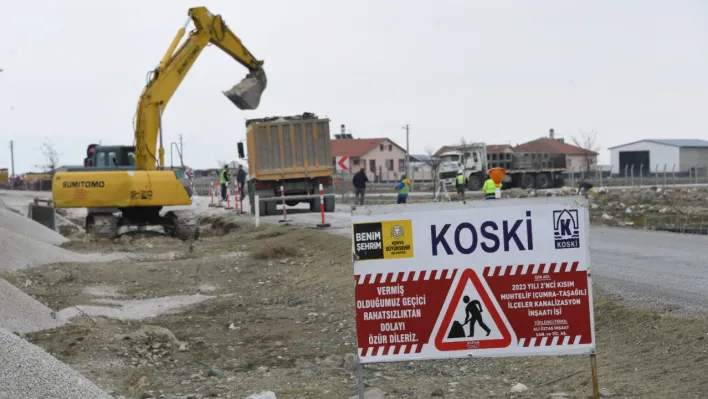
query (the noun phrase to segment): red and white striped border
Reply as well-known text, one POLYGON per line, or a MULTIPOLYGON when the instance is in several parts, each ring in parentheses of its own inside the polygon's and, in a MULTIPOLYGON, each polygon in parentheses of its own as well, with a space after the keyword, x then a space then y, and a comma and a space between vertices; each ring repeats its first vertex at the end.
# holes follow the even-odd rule
POLYGON ((393 345, 370 346, 358 348, 358 353, 360 357, 379 356, 387 356, 405 354, 418 353, 422 352, 423 344, 402 344, 398 345, 394 344, 393 345))
POLYGON ((496 267, 488 266, 484 268, 484 276, 490 277, 512 275, 537 274, 544 274, 566 272, 576 272, 580 261, 574 261, 572 262, 563 262, 559 263, 555 262, 551 263, 545 263, 521 265, 495 266, 496 267))
POLYGON ((362 274, 354 276, 357 281, 357 284, 378 284, 426 280, 438 280, 453 279, 457 273, 457 269, 439 269, 437 270, 428 270, 412 271, 398 272, 380 273, 362 274))
POLYGON ((541 337, 523 338, 519 339, 518 345, 522 347, 531 347, 554 346, 566 346, 575 345, 579 345, 582 337, 581 335, 577 335, 573 337, 566 335, 566 336, 541 337))

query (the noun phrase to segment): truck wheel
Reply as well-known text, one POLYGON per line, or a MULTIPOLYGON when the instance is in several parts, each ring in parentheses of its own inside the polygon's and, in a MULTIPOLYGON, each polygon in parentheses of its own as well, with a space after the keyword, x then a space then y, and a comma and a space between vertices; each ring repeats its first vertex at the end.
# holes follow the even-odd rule
POLYGON ((529 174, 523 174, 521 178, 521 188, 523 189, 527 189, 534 188, 535 184, 535 179, 533 175, 529 174))
POLYGON ((477 191, 481 189, 482 185, 481 179, 480 179, 476 176, 471 176, 468 178, 467 189, 470 191, 477 191))
POLYGON ((547 189, 551 187, 551 180, 549 175, 545 173, 541 173, 536 176, 536 187, 540 189, 547 189))
POLYGON ((324 208, 325 212, 330 213, 335 211, 335 201, 336 203, 335 197, 325 197, 324 200, 324 208))

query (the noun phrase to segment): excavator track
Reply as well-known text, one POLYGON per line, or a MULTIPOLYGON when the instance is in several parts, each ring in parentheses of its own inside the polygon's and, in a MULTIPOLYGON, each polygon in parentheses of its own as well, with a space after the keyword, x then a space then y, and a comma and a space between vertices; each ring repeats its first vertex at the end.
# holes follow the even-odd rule
POLYGON ((193 240, 198 240, 200 232, 200 217, 191 211, 185 210, 180 211, 170 211, 165 214, 167 225, 165 225, 165 230, 166 234, 184 241, 193 240))
POLYGON ((87 217, 86 226, 87 233, 99 238, 114 238, 118 236, 118 218, 111 214, 93 214, 87 217))

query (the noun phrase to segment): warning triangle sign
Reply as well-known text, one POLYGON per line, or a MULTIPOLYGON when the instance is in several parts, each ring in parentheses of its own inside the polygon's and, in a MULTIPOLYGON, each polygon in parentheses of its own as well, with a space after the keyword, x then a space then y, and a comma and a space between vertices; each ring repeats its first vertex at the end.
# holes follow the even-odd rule
POLYGON ((442 322, 435 338, 435 347, 441 351, 456 351, 478 349, 489 349, 504 348, 510 345, 512 340, 508 329, 501 318, 497 310, 474 270, 468 268, 461 275, 444 315, 442 322))

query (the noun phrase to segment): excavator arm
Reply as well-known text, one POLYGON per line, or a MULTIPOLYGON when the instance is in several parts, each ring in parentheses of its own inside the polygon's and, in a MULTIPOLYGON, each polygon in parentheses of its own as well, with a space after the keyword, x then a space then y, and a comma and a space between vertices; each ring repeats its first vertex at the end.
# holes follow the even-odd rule
POLYGON ((202 51, 209 44, 213 44, 225 52, 250 71, 240 83, 222 93, 240 109, 245 110, 256 109, 259 105, 261 96, 267 85, 266 75, 262 68, 263 61, 256 59, 233 32, 228 28, 220 15, 214 15, 203 6, 189 9, 189 17, 184 27, 179 30, 157 68, 152 72, 148 82, 141 95, 136 114, 135 135, 135 144, 136 166, 142 170, 155 170, 157 166, 164 167, 164 149, 162 141, 161 119, 167 104, 202 51), (178 47, 190 22, 194 23, 195 27, 182 45, 178 47), (159 138, 159 150, 157 147, 159 138))

